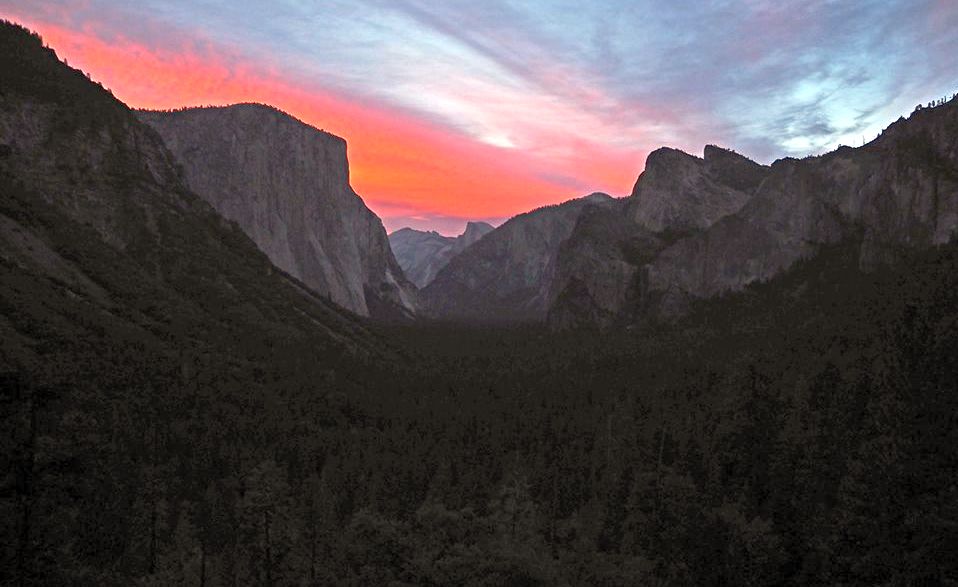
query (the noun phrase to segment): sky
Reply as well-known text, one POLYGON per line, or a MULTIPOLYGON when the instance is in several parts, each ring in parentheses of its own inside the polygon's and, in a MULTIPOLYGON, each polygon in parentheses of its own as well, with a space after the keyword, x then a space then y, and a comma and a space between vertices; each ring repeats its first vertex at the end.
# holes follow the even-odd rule
POLYGON ((351 184, 390 231, 406 226, 457 235, 468 219, 497 223, 518 213, 600 190, 618 197, 629 193, 650 151, 665 145, 700 155, 705 144, 723 145, 766 164, 780 157, 818 154, 842 145, 859 145, 915 106, 958 91, 958 0, 605 0, 467 0, 228 0, 0 0, 0 16, 35 29, 66 62, 87 72, 132 107, 161 109, 246 102, 267 103, 347 140, 351 184))

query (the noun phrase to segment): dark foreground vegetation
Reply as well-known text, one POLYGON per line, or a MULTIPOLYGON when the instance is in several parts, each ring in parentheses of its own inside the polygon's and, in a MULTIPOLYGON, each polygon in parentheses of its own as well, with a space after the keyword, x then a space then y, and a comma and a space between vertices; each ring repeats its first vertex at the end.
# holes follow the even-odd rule
POLYGON ((678 325, 650 325, 627 332, 552 334, 544 331, 406 327, 380 333, 391 346, 389 364, 351 364, 318 381, 297 366, 324 361, 305 348, 283 360, 238 356, 229 370, 197 347, 175 357, 146 355, 107 338, 65 339, 48 353, 43 369, 7 372, 3 380, 2 574, 12 584, 315 584, 400 585, 666 584, 799 585, 953 584, 958 578, 953 548, 958 541, 958 396, 958 246, 950 245, 866 275, 856 270, 855 246, 836 246, 774 281, 702 306, 678 325))

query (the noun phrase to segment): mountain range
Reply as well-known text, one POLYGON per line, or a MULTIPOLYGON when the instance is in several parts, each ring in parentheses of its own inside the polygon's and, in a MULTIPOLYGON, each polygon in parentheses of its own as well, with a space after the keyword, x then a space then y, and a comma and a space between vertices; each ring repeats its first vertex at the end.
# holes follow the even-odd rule
POLYGON ((630 196, 620 199, 591 197, 517 216, 451 261, 422 292, 422 312, 442 320, 503 321, 547 321, 554 327, 623 326, 682 314, 693 301, 722 295, 777 276, 800 259, 813 257, 826 244, 856 241, 863 270, 896 261, 906 251, 948 242, 958 226, 958 186, 954 169, 958 160, 958 103, 954 100, 934 108, 921 109, 889 126, 877 139, 859 148, 844 147, 822 156, 779 160, 766 167, 733 152, 709 144, 702 159, 668 147, 651 152, 630 196))
MULTIPOLYGON (((485 223, 468 223, 464 234, 454 238, 406 228, 387 235, 380 220, 350 186, 345 141, 268 106, 255 104, 132 113, 102 90, 83 84, 79 73, 31 73, 19 62, 3 94, 8 104, 3 129, 7 173, 28 190, 65 195, 45 198, 58 212, 97 229, 106 242, 125 251, 148 235, 160 239, 162 214, 151 209, 168 194, 196 194, 225 228, 235 224, 277 269, 322 298, 360 316, 499 323, 546 322, 555 328, 618 327, 680 314, 695 300, 717 296, 775 276, 828 244, 852 239, 859 243, 862 268, 895 261, 902 249, 946 243, 958 224, 958 183, 953 170, 958 157, 958 107, 953 101, 897 121, 872 142, 859 148, 843 147, 827 155, 760 165, 732 151, 708 144, 701 158, 668 147, 651 152, 630 196, 618 199, 598 193, 516 216, 495 229, 485 223), (70 80, 90 105, 85 110, 57 102, 68 83, 39 79, 44 75, 70 80), (136 188, 116 202, 99 186, 114 174, 136 188), (42 151, 54 129, 59 147, 56 157, 42 151), (132 196, 139 190, 163 192, 159 199, 132 196), (93 116, 110 109, 109 117, 93 116)), ((28 66, 55 70, 49 54, 28 66)), ((180 195, 164 211, 188 205, 180 195)), ((157 263, 138 261, 137 272, 157 263)), ((163 247, 141 246, 155 256, 163 247)))
POLYGON ((549 307, 552 283, 556 274, 559 248, 571 233, 581 212, 588 207, 611 205, 614 199, 606 194, 596 193, 557 205, 544 207, 512 218, 452 259, 420 293, 421 311, 429 317, 446 321, 526 322, 544 319, 549 307))

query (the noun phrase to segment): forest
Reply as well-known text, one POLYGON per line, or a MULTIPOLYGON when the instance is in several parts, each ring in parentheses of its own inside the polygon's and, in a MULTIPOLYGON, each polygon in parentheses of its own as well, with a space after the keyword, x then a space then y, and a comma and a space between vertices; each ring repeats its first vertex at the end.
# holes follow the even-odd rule
POLYGON ((389 585, 619 585, 652 584, 803 585, 952 584, 958 575, 950 546, 958 542, 956 359, 958 352, 958 245, 951 244, 867 274, 856 270, 854 242, 832 247, 773 281, 696 306, 688 318, 621 331, 552 333, 536 327, 490 328, 438 325, 378 327, 379 353, 342 359, 321 378, 304 366, 316 360, 305 347, 276 356, 254 348, 228 366, 213 348, 154 355, 108 337, 66 340, 49 351, 44 369, 3 374, 4 477, 0 505, 5 524, 1 568, 8 584, 389 585))

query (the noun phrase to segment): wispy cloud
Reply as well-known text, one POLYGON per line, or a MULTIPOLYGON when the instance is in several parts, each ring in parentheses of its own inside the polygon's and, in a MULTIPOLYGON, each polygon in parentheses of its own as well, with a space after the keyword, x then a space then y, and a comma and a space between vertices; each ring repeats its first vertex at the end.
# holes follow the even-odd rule
POLYGON ((348 139, 355 187, 388 222, 429 218, 449 228, 467 218, 499 218, 596 189, 618 195, 628 192, 649 151, 663 144, 698 153, 704 143, 721 143, 766 162, 784 155, 804 155, 873 137, 882 127, 917 104, 957 89, 958 4, 950 0, 724 0, 682 4, 661 0, 610 0, 588 3, 569 0, 447 0, 328 0, 321 3, 198 0, 123 2, 116 0, 0 0, 0 13, 58 34, 54 46, 135 106, 164 106, 244 100, 267 101, 348 139))

